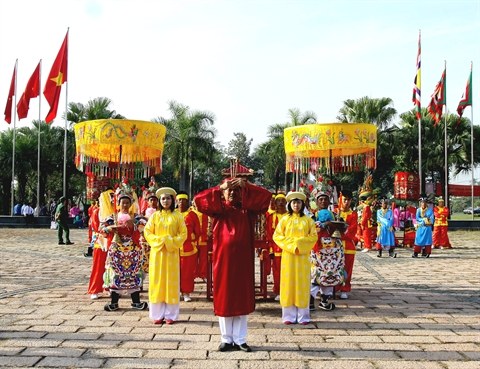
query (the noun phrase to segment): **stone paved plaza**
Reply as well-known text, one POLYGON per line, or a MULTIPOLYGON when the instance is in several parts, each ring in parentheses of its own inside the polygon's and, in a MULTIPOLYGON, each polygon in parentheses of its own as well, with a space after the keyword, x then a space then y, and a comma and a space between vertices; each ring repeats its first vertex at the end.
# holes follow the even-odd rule
MULTIPOLYGON (((411 259, 411 249, 398 249, 398 259, 377 258, 375 252, 357 254, 353 277, 353 290, 349 300, 336 300, 337 309, 330 312, 316 310, 312 315, 313 324, 306 326, 286 326, 282 324, 280 304, 273 301, 258 301, 256 312, 249 316, 249 343, 254 352, 217 352, 220 340, 217 320, 212 311, 212 303, 205 298, 205 283, 197 282, 193 302, 181 302, 181 320, 173 325, 153 325, 146 311, 132 311, 129 299, 120 300, 120 311, 107 312, 102 309, 108 298, 91 301, 86 292, 92 259, 83 257, 87 230, 71 230, 73 246, 57 245, 56 232, 48 229, 2 229, 0 235, 0 367, 111 368, 268 368, 395 369, 400 368, 471 369, 480 367, 480 231, 450 231, 453 250, 434 250, 431 259, 411 259)), ((147 293, 142 293, 142 299, 147 300, 147 293)))

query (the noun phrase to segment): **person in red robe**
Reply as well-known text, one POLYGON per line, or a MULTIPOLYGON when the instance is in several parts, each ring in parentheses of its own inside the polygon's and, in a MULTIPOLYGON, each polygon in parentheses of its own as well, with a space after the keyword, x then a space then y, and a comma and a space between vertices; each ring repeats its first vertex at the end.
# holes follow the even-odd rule
POLYGON ((83 254, 86 257, 92 257, 93 253, 93 250, 92 237, 94 230, 91 221, 93 214, 96 209, 98 209, 98 205, 97 200, 92 200, 92 201, 89 208, 88 209, 88 243, 87 252, 83 254))
POLYGON ((93 260, 88 289, 87 293, 91 295, 91 299, 97 299, 102 292, 104 292, 103 283, 103 275, 105 271, 105 265, 107 254, 106 250, 102 249, 102 241, 99 237, 100 224, 99 213, 100 208, 96 205, 91 212, 89 211, 90 216, 89 219, 89 226, 92 230, 92 241, 91 239, 93 260))
POLYGON ((367 201, 365 201, 362 213, 361 226, 362 226, 364 247, 362 252, 367 252, 371 250, 373 245, 374 239, 374 233, 372 230, 372 211, 371 204, 367 201))
POLYGON ((340 291, 340 299, 347 299, 348 295, 351 291, 351 282, 356 251, 356 238, 358 222, 358 216, 357 212, 351 209, 352 193, 350 190, 343 190, 341 194, 341 206, 339 209, 339 216, 343 221, 347 223, 347 227, 345 231, 342 235, 342 241, 344 248, 346 277, 344 285, 341 285, 338 290, 340 291))
POLYGON ((414 225, 415 218, 416 214, 416 210, 415 206, 407 204, 403 212, 400 213, 400 218, 404 223, 404 232, 403 247, 413 247, 415 239, 416 231, 414 225))
POLYGON ((437 206, 434 207, 434 219, 435 217, 433 232, 433 248, 452 248, 449 240, 448 233, 448 228, 449 208, 445 207, 445 203, 443 198, 439 198, 437 206))
POLYGON ((198 211, 193 202, 192 209, 196 214, 198 218, 200 225, 200 235, 197 241, 197 256, 196 277, 202 279, 205 283, 207 279, 208 267, 208 253, 210 250, 210 224, 210 220, 208 216, 198 211))
POLYGON ((213 218, 213 249, 212 261, 213 273, 213 295, 214 313, 218 316, 222 342, 219 347, 219 351, 241 350, 247 352, 252 351, 246 342, 247 334, 247 315, 255 311, 254 270, 255 249, 254 244, 254 224, 258 214, 265 213, 271 200, 271 193, 267 190, 252 184, 242 178, 228 178, 219 186, 205 190, 197 195, 194 200, 197 210, 213 218))
POLYGON ((200 236, 200 223, 197 215, 190 207, 188 194, 184 191, 178 191, 176 197, 177 207, 177 211, 183 215, 187 229, 187 238, 184 242, 182 247, 180 250, 180 292, 185 302, 190 302, 191 300, 190 294, 194 291, 194 281, 196 273, 197 261, 197 243, 200 236))
POLYGON ((275 196, 275 210, 270 213, 268 213, 266 221, 266 234, 270 252, 273 257, 271 261, 271 268, 273 272, 273 292, 275 296, 275 301, 280 301, 280 278, 282 249, 273 241, 273 235, 280 219, 287 214, 287 209, 286 194, 280 193, 275 196))

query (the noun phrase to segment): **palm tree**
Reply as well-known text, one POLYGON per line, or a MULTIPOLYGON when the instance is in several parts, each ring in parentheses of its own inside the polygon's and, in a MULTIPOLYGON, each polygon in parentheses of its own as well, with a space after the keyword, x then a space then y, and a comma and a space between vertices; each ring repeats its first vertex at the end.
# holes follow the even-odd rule
POLYGON ((90 101, 85 105, 81 103, 69 103, 68 105, 67 120, 72 124, 81 122, 86 121, 100 119, 122 119, 126 118, 119 114, 114 110, 109 110, 109 106, 111 103, 111 99, 104 97, 98 97, 90 101))
POLYGON ((289 122, 274 124, 268 127, 267 136, 268 134, 269 139, 268 141, 259 145, 255 152, 255 156, 257 156, 259 161, 263 167, 265 175, 264 179, 265 183, 274 186, 276 192, 280 187, 280 183, 283 182, 286 188, 287 178, 287 174, 285 170, 286 163, 284 144, 284 129, 289 127, 316 123, 317 117, 315 113, 311 111, 307 111, 302 114, 298 108, 292 108, 288 110, 289 122), (280 180, 281 176, 284 176, 284 181, 280 180))
POLYGON ((290 121, 286 123, 289 126, 306 125, 304 124, 316 123, 317 119, 317 117, 315 113, 311 111, 306 111, 306 112, 302 114, 300 110, 297 108, 292 108, 288 110, 288 114, 290 118, 290 121))
POLYGON ((174 173, 176 178, 179 179, 179 189, 184 190, 190 193, 192 192, 191 183, 194 173, 194 161, 207 162, 212 161, 215 153, 215 147, 214 142, 216 131, 212 126, 215 118, 212 113, 205 111, 190 111, 188 106, 172 101, 169 104, 169 109, 172 115, 170 119, 160 117, 153 120, 165 125, 167 129, 165 144, 165 152, 167 159, 174 162, 176 168, 174 173))
MULTIPOLYGON (((443 193, 445 186, 445 181, 448 180, 445 176, 445 138, 444 125, 446 120, 447 126, 447 140, 448 170, 455 168, 455 174, 470 170, 470 125, 468 119, 459 119, 457 115, 447 113, 442 119, 440 123, 436 126, 426 109, 422 109, 421 127, 422 141, 422 164, 423 172, 435 182, 439 180, 441 184, 443 193)), ((400 115, 401 121, 401 129, 398 133, 398 149, 395 157, 400 165, 395 169, 416 172, 418 167, 418 123, 413 110, 400 115)))
MULTIPOLYGON (((1 214, 10 214, 12 209, 11 208, 10 200, 11 196, 12 180, 11 171, 12 173, 12 160, 13 138, 13 129, 9 128, 5 131, 0 132, 0 186, 3 195, 0 200, 1 202, 1 214)), ((23 199, 18 198, 18 195, 16 199, 18 201, 23 199)))
POLYGON ((393 102, 390 98, 376 98, 363 97, 356 100, 349 99, 344 102, 344 106, 339 111, 339 116, 337 116, 337 120, 344 123, 351 123, 355 122, 360 123, 374 123, 379 129, 383 129, 389 126, 397 112, 392 106, 393 102))
MULTIPOLYGON (((389 98, 375 98, 363 97, 357 100, 349 99, 344 101, 344 105, 339 111, 338 120, 343 123, 370 123, 378 126, 377 139, 377 168, 373 174, 375 185, 381 187, 381 191, 385 194, 389 192, 391 187, 393 187, 393 178, 392 169, 394 165, 392 147, 394 147, 395 135, 398 128, 390 125, 398 111, 392 107, 393 101, 389 98)), ((341 183, 348 187, 355 188, 361 180, 360 173, 352 173, 348 175, 342 175, 341 183)))

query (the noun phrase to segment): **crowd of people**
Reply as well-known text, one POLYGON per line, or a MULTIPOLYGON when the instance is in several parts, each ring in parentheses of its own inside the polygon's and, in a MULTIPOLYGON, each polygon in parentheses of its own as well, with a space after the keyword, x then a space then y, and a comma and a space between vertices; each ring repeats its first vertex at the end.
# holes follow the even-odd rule
MULTIPOLYGON (((335 309, 335 298, 348 299, 352 288, 355 255, 358 249, 367 252, 375 247, 380 258, 385 251, 393 259, 397 255, 395 250, 399 245, 395 230, 404 228, 403 243, 407 242, 407 228, 413 227, 412 257, 430 257, 432 247, 450 247, 447 231, 448 211, 441 200, 434 208, 423 197, 414 217, 411 209, 400 209, 386 199, 375 200, 371 192, 359 194, 359 203, 354 207, 353 192, 343 188, 334 204, 331 191, 321 184, 310 192, 300 191, 272 193, 242 177, 229 177, 217 186, 202 191, 191 200, 186 192, 167 187, 158 188, 153 178, 139 198, 125 179, 117 188, 106 190, 90 205, 88 225, 89 248, 86 255, 93 256, 88 293, 94 300, 102 296, 109 296, 110 300, 103 308, 112 313, 120 308, 120 300, 123 295, 131 299, 131 309, 147 310, 154 325, 174 324, 180 317, 180 301, 191 302, 196 280, 206 281, 210 269, 213 282, 213 312, 217 316, 221 337, 219 351, 252 351, 247 342, 247 318, 255 309, 255 250, 259 232, 258 219, 264 218, 264 248, 269 252, 260 264, 266 274, 272 274, 272 299, 280 302, 282 322, 287 325, 295 324, 306 325, 311 321, 310 312, 317 309, 328 311, 335 309), (140 299, 148 275, 148 302, 140 299)), ((59 243, 70 242, 68 228, 62 225, 62 217, 66 217, 65 200, 61 198, 57 208, 59 228, 59 243)))

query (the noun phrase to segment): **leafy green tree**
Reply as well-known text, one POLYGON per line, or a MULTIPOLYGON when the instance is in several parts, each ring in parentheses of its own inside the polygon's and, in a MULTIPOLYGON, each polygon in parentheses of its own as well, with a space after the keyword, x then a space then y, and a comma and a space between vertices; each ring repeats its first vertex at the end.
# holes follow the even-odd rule
MULTIPOLYGON (((343 106, 339 111, 338 120, 343 123, 369 123, 374 124, 378 127, 377 136, 377 169, 373 171, 374 185, 385 195, 393 193, 393 178, 392 169, 395 164, 392 153, 395 151, 395 135, 398 128, 392 125, 393 120, 397 113, 393 106, 393 101, 389 98, 375 98, 363 97, 356 100, 349 99, 345 101, 343 106)), ((336 175, 334 179, 336 183, 340 183, 341 187, 347 187, 352 190, 356 190, 363 180, 364 173, 351 173, 336 175)))
MULTIPOLYGON (((57 149, 63 147, 64 137, 64 129, 48 125, 41 121, 33 120, 33 127, 20 127, 16 132, 15 176, 17 181, 15 199, 22 202, 30 201, 34 207, 37 202, 37 183, 40 183, 40 205, 46 204, 51 199, 59 197, 63 191, 62 181, 63 173, 63 150, 57 149), (40 130, 40 177, 38 177, 38 144, 39 128, 40 130)), ((13 135, 13 130, 8 130, 0 134, 0 165, 2 169, 1 182, 5 192, 2 198, 2 213, 10 214, 11 178, 13 135)), ((67 184, 70 189, 68 195, 81 193, 83 188, 77 188, 73 185, 76 181, 76 176, 81 175, 76 169, 73 160, 75 152, 73 132, 67 131, 67 171, 69 180, 67 184)))
POLYGON ((179 189, 184 190, 190 193, 192 192, 190 179, 193 180, 195 163, 212 161, 214 157, 215 149, 214 141, 216 132, 213 126, 215 117, 212 113, 205 111, 190 111, 188 106, 173 101, 169 103, 169 109, 172 115, 169 119, 160 117, 153 120, 165 125, 167 129, 165 144, 165 154, 166 160, 175 163, 174 168, 174 175, 179 181, 179 189))
POLYGON ((239 160, 239 162, 248 167, 252 166, 252 160, 250 156, 251 145, 254 139, 247 139, 247 137, 244 133, 238 132, 233 132, 234 138, 229 141, 226 151, 227 156, 231 158, 235 158, 239 160))
POLYGON ((283 123, 279 123, 269 126, 267 132, 268 140, 257 147, 253 156, 259 164, 259 167, 263 168, 264 174, 263 181, 266 187, 274 188, 277 193, 283 186, 283 190, 288 191, 286 167, 286 161, 284 145, 284 129, 289 127, 308 124, 313 124, 317 122, 317 117, 315 113, 311 111, 307 111, 303 113, 297 108, 292 108, 288 110, 289 121, 283 123))
MULTIPOLYGON (((440 123, 436 126, 426 109, 422 109, 421 127, 422 149, 422 170, 424 177, 428 177, 431 181, 435 182, 439 181, 442 188, 442 193, 444 196, 445 180, 445 133, 444 129, 445 119, 447 124, 447 138, 448 172, 453 171, 455 175, 461 172, 466 172, 470 170, 470 127, 468 119, 459 120, 457 115, 447 113, 442 119, 440 123)), ((394 170, 405 170, 414 172, 418 172, 418 123, 415 117, 415 113, 413 110, 400 115, 401 123, 400 121, 401 129, 397 135, 397 149, 394 157, 397 163, 394 170)))
MULTIPOLYGON (((13 140, 13 129, 10 128, 0 133, 0 184, 2 193, 2 197, 0 199, 1 203, 0 204, 1 213, 11 215, 11 187, 12 180, 11 176, 12 170, 12 162, 13 140)), ((17 195, 15 199, 16 202, 24 200, 17 195)))

